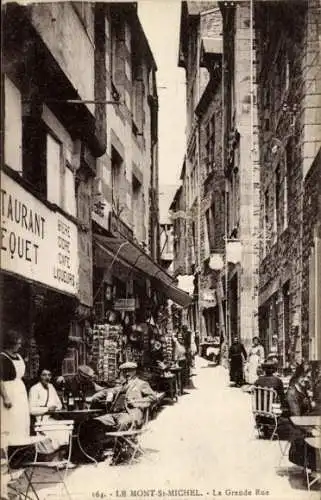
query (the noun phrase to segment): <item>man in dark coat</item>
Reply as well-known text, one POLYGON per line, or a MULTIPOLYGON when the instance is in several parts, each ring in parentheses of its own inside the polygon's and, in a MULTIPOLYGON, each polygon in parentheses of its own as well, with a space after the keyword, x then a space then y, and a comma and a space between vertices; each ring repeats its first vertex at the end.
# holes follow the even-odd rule
POLYGON ((267 360, 262 366, 264 371, 264 375, 259 376, 257 380, 255 381, 254 385, 258 387, 263 387, 272 388, 277 392, 278 398, 280 404, 283 409, 287 406, 286 401, 284 390, 283 382, 278 376, 274 374, 276 370, 276 364, 272 361, 267 360))
POLYGON ((247 354, 243 344, 239 341, 238 337, 234 337, 233 342, 229 350, 230 375, 230 380, 238 387, 242 386, 244 383, 243 362, 247 359, 247 354))

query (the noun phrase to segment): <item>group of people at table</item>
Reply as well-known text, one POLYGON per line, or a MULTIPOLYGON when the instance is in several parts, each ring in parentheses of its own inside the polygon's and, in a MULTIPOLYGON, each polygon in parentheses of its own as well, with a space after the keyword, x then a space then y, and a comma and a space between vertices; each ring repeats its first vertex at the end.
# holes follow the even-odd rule
MULTIPOLYGON (((278 358, 273 351, 264 360, 264 350, 258 338, 253 339, 253 344, 248 355, 242 343, 236 337, 229 350, 230 374, 230 381, 238 387, 246 386, 249 393, 254 387, 269 388, 274 390, 277 396, 275 410, 278 415, 276 434, 280 440, 284 440, 290 442, 289 453, 289 460, 295 464, 316 471, 318 467, 318 461, 320 457, 319 450, 307 443, 306 438, 314 436, 321 438, 321 372, 317 373, 313 385, 311 365, 304 363, 298 365, 292 375, 288 380, 288 386, 286 391, 282 378, 278 373, 278 358), (309 426, 296 424, 304 419, 296 418, 305 416, 315 416, 316 425, 309 426), (247 366, 247 377, 244 373, 247 366)), ((256 415, 256 426, 261 436, 268 438, 272 437, 274 426, 274 420, 267 416, 256 415)))
MULTIPOLYGON (((38 382, 31 386, 28 394, 23 379, 25 372, 25 363, 19 352, 22 344, 20 335, 11 330, 4 340, 4 348, 0 355, 0 368, 1 432, 9 436, 8 442, 17 442, 17 436, 28 436, 33 433, 34 423, 41 421, 47 424, 62 418, 82 418, 81 426, 78 427, 77 437, 85 456, 98 461, 104 458, 106 449, 112 444, 106 435, 110 432, 141 428, 144 423, 147 410, 156 406, 164 395, 153 389, 149 383, 138 376, 136 362, 128 361, 121 364, 119 378, 112 387, 97 383, 94 370, 86 365, 79 366, 76 375, 67 379, 59 376, 53 385, 51 371, 45 368, 40 370, 38 382)), ((44 440, 37 444, 38 451, 47 461, 66 452, 68 437, 67 432, 56 430, 52 433, 46 429, 44 440)), ((178 361, 177 368, 180 369, 179 363, 183 361, 186 368, 186 354, 180 343, 175 353, 178 361)), ((162 372, 166 372, 166 367, 162 367, 162 361, 154 359, 160 366, 162 372)))

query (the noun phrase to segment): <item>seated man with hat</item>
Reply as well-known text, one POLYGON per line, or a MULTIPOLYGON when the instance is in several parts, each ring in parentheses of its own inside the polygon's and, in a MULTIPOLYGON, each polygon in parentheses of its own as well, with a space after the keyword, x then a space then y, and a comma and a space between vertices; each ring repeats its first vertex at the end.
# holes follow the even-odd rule
POLYGON ((110 412, 84 423, 81 437, 82 445, 85 450, 90 456, 94 456, 98 460, 101 458, 106 444, 105 436, 107 431, 126 430, 132 427, 139 428, 143 423, 144 411, 152 402, 156 400, 156 395, 148 383, 137 376, 137 363, 128 361, 119 366, 125 381, 121 384, 113 388, 106 388, 96 393, 91 399, 92 404, 112 401, 110 412))
POLYGON ((113 408, 117 411, 112 416, 115 424, 119 430, 123 430, 133 425, 140 427, 143 423, 144 408, 148 407, 152 402, 156 400, 156 395, 148 383, 137 376, 137 363, 128 361, 119 366, 124 378, 123 385, 110 389, 104 389, 92 397, 92 402, 98 401, 109 396, 108 395, 113 394, 113 408))
POLYGON ((62 393, 67 394, 71 392, 74 396, 78 396, 82 393, 84 397, 89 397, 96 393, 104 388, 96 383, 96 375, 93 369, 87 365, 79 365, 77 371, 76 375, 66 378, 60 375, 56 380, 56 385, 58 392, 62 393))

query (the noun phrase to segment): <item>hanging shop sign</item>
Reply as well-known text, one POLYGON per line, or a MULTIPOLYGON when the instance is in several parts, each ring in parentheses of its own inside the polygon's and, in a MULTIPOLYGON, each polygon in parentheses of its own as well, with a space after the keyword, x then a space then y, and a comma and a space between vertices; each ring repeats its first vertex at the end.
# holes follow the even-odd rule
POLYGON ((238 240, 229 240, 226 245, 226 261, 235 264, 241 262, 242 254, 242 245, 240 241, 238 240))
POLYGON ((212 253, 209 260, 209 268, 212 270, 218 271, 223 269, 224 267, 224 261, 223 254, 219 253, 212 253))
POLYGON ((135 311, 136 306, 136 302, 135 298, 131 298, 129 299, 116 299, 114 302, 114 310, 117 311, 135 311))
POLYGON ((77 226, 59 213, 51 210, 3 172, 1 172, 1 196, 0 200, 1 214, 1 268, 6 271, 14 273, 29 279, 49 286, 58 290, 76 295, 78 291, 78 239, 77 226))
POLYGON ((109 220, 111 212, 111 206, 104 197, 100 194, 96 194, 94 197, 93 203, 92 220, 96 222, 99 226, 109 231, 109 220))
POLYGON ((216 306, 217 304, 216 298, 215 291, 210 289, 206 289, 201 292, 201 306, 206 309, 207 308, 211 308, 216 306))

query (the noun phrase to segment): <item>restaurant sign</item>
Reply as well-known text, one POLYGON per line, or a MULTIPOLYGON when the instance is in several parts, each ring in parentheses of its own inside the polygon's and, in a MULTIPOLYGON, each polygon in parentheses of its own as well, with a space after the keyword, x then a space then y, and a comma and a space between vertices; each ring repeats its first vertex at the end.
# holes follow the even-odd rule
POLYGON ((6 271, 11 272, 29 279, 49 286, 58 290, 76 295, 78 291, 78 249, 77 226, 59 213, 51 210, 3 172, 1 172, 1 195, 0 199, 1 219, 1 268, 6 271))

